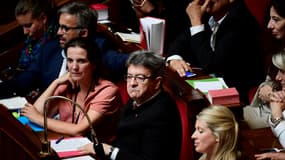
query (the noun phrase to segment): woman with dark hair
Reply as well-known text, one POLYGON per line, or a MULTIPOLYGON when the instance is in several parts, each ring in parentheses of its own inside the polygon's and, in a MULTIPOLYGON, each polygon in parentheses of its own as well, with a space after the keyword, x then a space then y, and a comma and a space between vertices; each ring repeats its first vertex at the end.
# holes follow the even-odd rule
POLYGON ((285 1, 283 0, 272 0, 270 4, 270 18, 268 23, 267 28, 271 30, 272 35, 278 40, 280 40, 283 45, 284 48, 285 44, 285 1))
POLYGON ((285 68, 279 67, 284 65, 282 59, 283 59, 282 54, 277 53, 285 51, 281 51, 285 46, 285 0, 271 0, 269 8, 269 19, 267 27, 270 31, 276 42, 273 49, 272 53, 274 53, 272 56, 272 61, 273 65, 269 69, 268 75, 265 81, 259 87, 250 105, 244 108, 244 118, 247 122, 250 128, 254 129, 259 128, 269 127, 268 121, 268 117, 271 112, 269 105, 270 99, 274 90, 278 89, 278 85, 274 81, 275 77, 277 73, 276 71, 280 69, 285 71, 285 68))
MULTIPOLYGON (((87 113, 96 131, 97 136, 101 142, 109 142, 112 140, 117 121, 122 103, 118 87, 111 82, 103 78, 100 72, 101 68, 101 64, 100 51, 92 41, 86 38, 77 38, 67 43, 64 49, 67 57, 67 66, 68 72, 63 75, 52 82, 42 95, 38 98, 34 104, 26 104, 22 110, 22 114, 27 117, 33 122, 43 126, 43 108, 45 100, 49 97, 55 95, 63 96, 71 99, 79 104, 87 113)), ((53 100, 48 103, 48 114, 52 116, 59 114, 59 120, 48 118, 47 129, 60 133, 74 136, 83 134, 89 131, 89 125, 86 118, 79 108, 77 108, 66 101, 59 99, 61 100, 53 100)))

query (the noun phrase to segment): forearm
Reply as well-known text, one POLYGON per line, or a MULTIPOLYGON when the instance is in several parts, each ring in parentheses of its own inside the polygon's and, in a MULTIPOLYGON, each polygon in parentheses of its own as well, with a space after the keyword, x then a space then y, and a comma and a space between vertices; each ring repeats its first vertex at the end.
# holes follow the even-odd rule
POLYGON ((281 143, 284 148, 285 146, 285 123, 283 115, 283 110, 284 104, 282 103, 271 102, 270 105, 271 111, 271 115, 269 121, 269 123, 271 127, 272 131, 277 138, 278 138, 280 143, 281 143))
MULTIPOLYGON (((59 120, 50 118, 48 118, 47 125, 48 130, 55 131, 53 132, 69 135, 74 136, 78 136, 83 134, 84 129, 81 128, 88 128, 88 124, 85 125, 85 127, 83 127, 79 124, 76 124, 59 120)), ((43 123, 40 125, 43 126, 43 123)))
POLYGON ((285 148, 285 122, 284 120, 280 122, 275 128, 273 127, 271 127, 272 131, 274 134, 279 140, 279 141, 283 148, 285 148))

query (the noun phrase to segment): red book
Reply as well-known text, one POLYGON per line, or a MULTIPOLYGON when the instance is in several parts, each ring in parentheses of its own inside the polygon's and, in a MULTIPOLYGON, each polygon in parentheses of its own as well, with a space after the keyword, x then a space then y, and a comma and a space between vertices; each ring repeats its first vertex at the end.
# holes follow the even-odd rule
POLYGON ((208 93, 208 100, 209 100, 211 104, 226 105, 232 104, 236 104, 240 103, 239 94, 236 88, 224 88, 226 89, 213 90, 209 90, 208 93))
POLYGON ((107 20, 108 18, 108 6, 104 4, 100 3, 94 3, 96 4, 91 4, 90 6, 92 9, 97 11, 98 15, 98 21, 103 20, 107 20))
POLYGON ((55 139, 51 140, 51 146, 53 150, 57 153, 60 158, 76 157, 79 156, 85 156, 85 154, 82 154, 79 150, 78 148, 84 145, 91 143, 91 142, 88 138, 79 136, 80 137, 71 137, 65 138, 55 139))

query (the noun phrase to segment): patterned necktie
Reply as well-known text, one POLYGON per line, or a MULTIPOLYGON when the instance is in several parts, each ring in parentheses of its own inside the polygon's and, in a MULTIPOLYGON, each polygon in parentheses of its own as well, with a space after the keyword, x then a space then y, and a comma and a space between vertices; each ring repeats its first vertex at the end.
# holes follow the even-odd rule
POLYGON ((216 37, 216 33, 218 29, 219 25, 219 23, 215 22, 212 28, 212 33, 210 41, 210 44, 213 51, 215 51, 215 45, 216 37))

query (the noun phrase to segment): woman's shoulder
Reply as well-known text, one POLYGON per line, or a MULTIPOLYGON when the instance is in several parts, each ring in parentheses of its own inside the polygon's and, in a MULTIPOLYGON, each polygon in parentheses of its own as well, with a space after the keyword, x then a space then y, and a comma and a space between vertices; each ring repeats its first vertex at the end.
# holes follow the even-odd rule
POLYGON ((119 87, 112 82, 108 80, 104 79, 100 79, 98 82, 97 86, 96 84, 94 90, 98 92, 105 92, 105 91, 109 93, 114 93, 119 92, 119 87))
POLYGON ((100 83, 96 86, 99 87, 97 86, 106 87, 118 88, 118 86, 111 81, 109 80, 104 79, 100 79, 99 82, 100 83))

